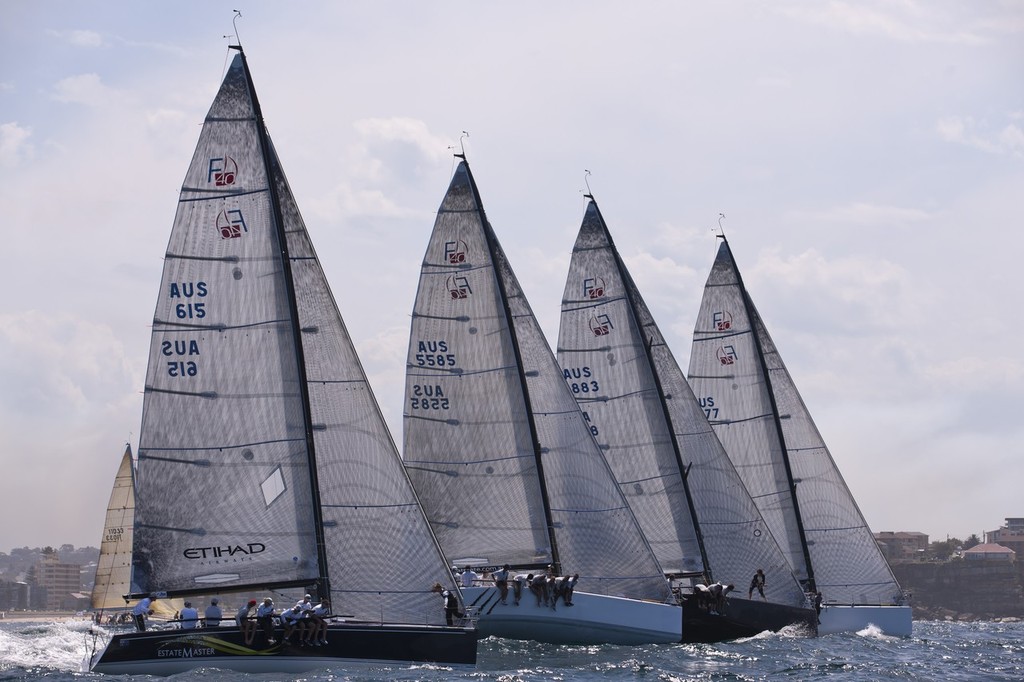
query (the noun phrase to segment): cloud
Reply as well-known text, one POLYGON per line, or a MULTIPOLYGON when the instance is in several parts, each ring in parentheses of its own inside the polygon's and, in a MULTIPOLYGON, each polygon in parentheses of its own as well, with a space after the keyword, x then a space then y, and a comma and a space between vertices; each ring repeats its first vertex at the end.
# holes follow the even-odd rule
POLYGON ((74 46, 90 48, 102 47, 106 44, 102 36, 98 32, 87 30, 67 30, 63 31, 49 30, 48 34, 56 37, 74 46))
POLYGON ((825 222, 861 226, 882 226, 887 227, 906 226, 928 220, 932 217, 926 210, 874 204, 863 202, 855 202, 847 205, 833 207, 822 211, 791 211, 786 214, 786 220, 820 223, 825 222))
POLYGON ((353 125, 356 131, 369 140, 378 140, 391 143, 398 142, 412 144, 424 157, 435 160, 447 160, 449 156, 448 146, 452 143, 448 139, 435 135, 430 132, 425 122, 416 119, 401 117, 383 118, 372 118, 356 121, 353 125))
POLYGON ((965 17, 951 16, 938 10, 934 3, 921 4, 910 1, 899 3, 881 3, 874 7, 862 2, 854 3, 833 0, 829 2, 799 4, 777 10, 790 18, 846 32, 858 36, 878 36, 901 42, 914 43, 941 43, 971 45, 985 45, 990 41, 982 32, 987 28, 993 30, 994 24, 977 21, 975 31, 964 27, 965 17))
POLYGON ((98 75, 93 73, 64 78, 54 85, 52 98, 61 102, 82 104, 92 107, 99 107, 110 103, 115 91, 105 86, 98 75))
MULTIPOLYGON (((1024 130, 1015 123, 1007 123, 1001 130, 993 131, 984 124, 977 122, 970 116, 951 116, 940 119, 935 125, 935 130, 941 139, 993 154, 1007 154, 1019 157, 1024 155, 1024 130)), ((1008 115, 1011 120, 1019 120, 1019 113, 1015 112, 1008 115)))
POLYGON ((21 126, 14 122, 0 124, 0 167, 7 168, 15 168, 24 161, 32 157, 34 150, 30 140, 32 130, 21 126))

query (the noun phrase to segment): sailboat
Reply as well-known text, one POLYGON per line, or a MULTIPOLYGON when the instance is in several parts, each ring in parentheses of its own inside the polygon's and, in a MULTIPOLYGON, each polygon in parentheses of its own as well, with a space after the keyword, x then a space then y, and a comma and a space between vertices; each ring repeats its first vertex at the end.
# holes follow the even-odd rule
POLYGON ((503 604, 499 589, 489 582, 461 588, 467 606, 476 613, 479 634, 556 643, 626 644, 681 641, 682 609, 673 602, 670 586, 601 455, 482 207, 481 197, 463 154, 438 212, 422 266, 412 319, 407 371, 403 458, 441 547, 454 565, 486 573, 507 565, 520 575, 581 576, 570 604, 548 601, 525 590, 518 600, 511 589, 503 604))
MULTIPOLYGON (((93 589, 91 595, 91 607, 95 612, 96 624, 131 625, 130 613, 127 608, 131 604, 125 597, 133 592, 131 588, 131 576, 135 498, 134 463, 130 444, 126 444, 114 481, 108 504, 93 589), (115 612, 104 617, 107 611, 115 612)), ((153 604, 154 616, 168 620, 182 607, 182 600, 159 600, 153 604)))
POLYGON ((816 631, 816 616, 783 554, 712 429, 620 255, 593 195, 587 194, 588 203, 574 248, 563 296, 557 354, 563 373, 660 564, 686 596, 684 641, 706 642, 743 637, 796 624, 811 635, 816 631), (773 578, 766 583, 768 601, 747 599, 743 587, 759 567, 773 578), (740 584, 741 589, 717 600, 702 587, 717 584, 740 584))
POLYGON ((456 588, 371 391, 310 240, 265 125, 244 53, 235 45, 236 54, 206 118, 181 193, 167 251, 153 325, 138 452, 132 581, 141 592, 162 598, 217 594, 229 615, 253 593, 289 595, 289 589, 330 600, 333 613, 323 646, 306 647, 260 633, 247 645, 237 626, 192 630, 163 630, 118 634, 93 658, 93 672, 170 675, 203 666, 247 672, 299 672, 326 666, 354 667, 412 662, 469 665, 476 663, 476 629, 444 624, 444 611, 431 587, 435 581, 456 588))
POLYGON ((819 634, 861 630, 872 624, 888 635, 910 636, 912 628, 911 609, 786 368, 778 350, 745 287, 724 234, 706 284, 695 328, 689 371, 690 382, 716 432, 777 539, 782 544, 793 570, 809 593, 821 595, 819 634))

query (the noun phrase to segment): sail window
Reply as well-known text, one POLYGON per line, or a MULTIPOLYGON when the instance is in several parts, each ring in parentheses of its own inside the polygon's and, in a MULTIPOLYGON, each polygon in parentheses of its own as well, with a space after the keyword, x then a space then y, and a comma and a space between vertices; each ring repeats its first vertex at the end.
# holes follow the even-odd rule
POLYGON ((266 506, 268 507, 279 497, 284 493, 287 488, 284 479, 280 465, 261 483, 261 489, 264 496, 266 506))

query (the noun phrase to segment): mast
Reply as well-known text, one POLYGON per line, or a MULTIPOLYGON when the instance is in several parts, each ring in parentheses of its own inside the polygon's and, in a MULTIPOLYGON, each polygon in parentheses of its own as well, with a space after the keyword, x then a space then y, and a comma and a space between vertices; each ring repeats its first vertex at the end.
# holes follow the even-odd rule
POLYGON ((296 358, 300 397, 302 404, 305 435, 312 501, 312 509, 319 575, 317 582, 318 597, 330 596, 330 585, 325 535, 323 524, 311 409, 301 329, 288 245, 281 205, 275 180, 273 157, 265 123, 244 51, 240 45, 232 45, 240 54, 257 124, 257 132, 267 178, 270 201, 280 248, 281 262, 291 318, 290 322, 296 358))
POLYGON ((754 344, 764 380, 772 411, 772 417, 781 449, 781 455, 789 486, 801 546, 807 571, 807 589, 812 592, 816 591, 816 586, 812 563, 797 495, 797 485, 793 475, 775 394, 760 339, 755 326, 755 317, 751 300, 748 295, 739 269, 736 265, 726 238, 723 234, 719 235, 729 253, 740 290, 744 307, 755 343, 754 344))
MULTIPOLYGON (((701 556, 704 578, 710 583, 713 577, 709 564, 703 536, 688 481, 689 468, 684 465, 680 446, 674 428, 660 377, 656 371, 652 350, 653 339, 641 338, 642 342, 652 376, 655 382, 659 402, 671 440, 674 455, 683 486, 685 496, 701 556)), ((585 195, 593 204, 599 218, 621 279, 624 285, 632 282, 623 263, 595 199, 591 194, 585 195)), ((625 299, 638 330, 643 337, 643 331, 631 288, 626 293, 625 299)))
POLYGON ((497 269, 495 255, 497 248, 492 230, 484 212, 478 189, 464 154, 455 154, 455 158, 460 158, 465 165, 483 227, 485 237, 495 271, 495 276, 501 297, 502 307, 512 342, 522 394, 524 399, 534 453, 534 458, 537 469, 548 537, 550 543, 554 574, 561 574, 561 567, 554 530, 554 525, 544 473, 540 444, 538 439, 529 390, 523 368, 523 362, 513 318, 509 305, 505 284, 497 269))

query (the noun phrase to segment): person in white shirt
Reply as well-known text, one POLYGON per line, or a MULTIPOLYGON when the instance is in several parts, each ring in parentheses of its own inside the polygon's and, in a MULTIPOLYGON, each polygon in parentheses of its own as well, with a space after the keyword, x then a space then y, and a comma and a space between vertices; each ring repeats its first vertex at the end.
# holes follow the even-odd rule
POLYGON ((204 616, 204 626, 210 628, 219 627, 223 614, 221 609, 219 606, 219 599, 215 597, 211 601, 210 605, 205 609, 204 616))
POLYGON ((309 619, 310 623, 309 632, 307 636, 307 642, 316 646, 327 645, 327 618, 330 612, 330 606, 328 598, 323 598, 319 604, 315 605, 309 613, 309 619))
POLYGON ((519 605, 523 592, 524 586, 529 586, 529 578, 532 578, 532 575, 522 574, 517 574, 512 581, 514 601, 514 605, 519 605))
POLYGON ((284 626, 282 641, 290 643, 290 637, 294 631, 298 630, 298 639, 300 644, 305 643, 306 637, 306 628, 305 613, 300 603, 284 611, 280 616, 284 626))
POLYGON ((246 605, 241 606, 236 613, 235 620, 243 636, 246 645, 250 645, 254 637, 256 629, 256 623, 249 617, 252 609, 257 606, 257 601, 253 599, 246 605))
POLYGON ((184 607, 180 610, 179 615, 180 625, 181 629, 196 629, 198 624, 199 617, 198 610, 193 607, 190 601, 184 601, 184 607))
POLYGON ((143 632, 146 630, 146 616, 152 615, 151 604, 156 598, 145 597, 137 603, 132 612, 135 625, 138 631, 143 632))
POLYGON ((268 645, 276 642, 273 637, 274 631, 274 624, 273 619, 274 615, 274 606, 272 598, 266 597, 257 609, 256 613, 258 626, 263 632, 267 640, 268 645))
POLYGON ((492 573, 492 577, 496 586, 499 591, 501 604, 507 604, 508 588, 508 584, 510 565, 505 563, 502 568, 492 573))
POLYGON ((461 575, 461 585, 465 588, 472 587, 475 580, 477 580, 481 577, 476 573, 467 565, 461 575))

